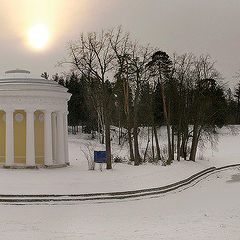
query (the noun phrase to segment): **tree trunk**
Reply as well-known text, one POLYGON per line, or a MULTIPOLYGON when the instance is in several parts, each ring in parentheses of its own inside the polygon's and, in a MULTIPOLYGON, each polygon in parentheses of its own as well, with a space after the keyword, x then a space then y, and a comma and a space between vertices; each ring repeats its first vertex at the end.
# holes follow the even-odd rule
POLYGON ((132 138, 131 129, 132 128, 128 127, 128 141, 129 145, 130 157, 130 161, 134 161, 134 154, 133 149, 132 138))
POLYGON ((172 152, 171 154, 172 156, 172 160, 174 160, 174 127, 172 124, 172 143, 171 148, 172 152))
MULTIPOLYGON (((103 80, 102 84, 104 92, 103 109, 102 108, 103 114, 103 122, 106 124, 103 124, 103 125, 105 132, 105 138, 106 156, 106 169, 112 169, 111 149, 111 139, 110 124, 111 126, 110 116, 109 99, 108 100, 109 95, 108 94, 107 87, 103 80)), ((103 134, 104 136, 104 131, 103 134)))
POLYGON ((127 67, 127 71, 126 80, 124 82, 124 109, 126 117, 127 122, 128 134, 128 139, 130 155, 130 161, 135 161, 135 157, 134 156, 132 140, 131 127, 130 113, 129 102, 129 93, 128 76, 128 64, 127 67))
POLYGON ((104 131, 102 129, 101 140, 101 144, 104 144, 105 140, 104 131))
POLYGON ((137 80, 137 85, 136 92, 134 100, 133 117, 133 128, 134 146, 134 155, 135 153, 134 165, 136 166, 140 165, 141 161, 140 153, 139 153, 138 136, 138 132, 139 128, 138 123, 138 115, 137 117, 138 109, 138 102, 139 98, 140 90, 139 82, 137 80))
POLYGON ((181 142, 181 133, 180 129, 178 129, 177 134, 177 161, 180 161, 180 157, 181 149, 180 150, 181 142))
POLYGON ((155 156, 154 145, 154 136, 153 125, 151 129, 152 131, 151 130, 152 142, 152 158, 154 161, 155 156))
POLYGON ((180 152, 181 157, 183 157, 185 161, 187 158, 187 153, 188 137, 188 127, 187 127, 185 128, 184 129, 182 135, 182 141, 181 150, 181 154, 180 152))
POLYGON ((106 168, 108 169, 112 169, 111 152, 111 142, 110 129, 110 125, 109 114, 107 113, 105 113, 105 136, 106 144, 105 142, 106 150, 106 164, 107 164, 106 168))
POLYGON ((118 141, 119 139, 118 144, 121 145, 121 123, 119 118, 118 134, 119 135, 118 138, 119 138, 118 141))
POLYGON ((134 142, 134 151, 135 155, 134 164, 136 166, 140 165, 141 161, 140 153, 139 152, 138 137, 138 128, 136 124, 134 124, 133 132, 134 142))
POLYGON ((171 152, 172 154, 171 147, 171 142, 170 129, 169 122, 167 114, 167 111, 165 98, 164 87, 161 79, 160 83, 162 95, 163 105, 164 117, 167 128, 168 144, 168 160, 170 163, 172 159, 171 158, 171 152))
POLYGON ((157 128, 155 124, 154 123, 153 130, 154 128, 154 133, 156 145, 157 155, 158 160, 161 160, 160 149, 158 138, 157 132, 157 128))
POLYGON ((196 124, 194 124, 193 129, 193 134, 192 143, 191 147, 190 160, 195 162, 196 158, 196 155, 198 143, 198 134, 199 134, 198 130, 199 126, 196 124))
POLYGON ((146 148, 145 150, 144 157, 143 161, 145 162, 146 160, 147 153, 150 140, 149 133, 149 125, 148 127, 148 136, 146 148))

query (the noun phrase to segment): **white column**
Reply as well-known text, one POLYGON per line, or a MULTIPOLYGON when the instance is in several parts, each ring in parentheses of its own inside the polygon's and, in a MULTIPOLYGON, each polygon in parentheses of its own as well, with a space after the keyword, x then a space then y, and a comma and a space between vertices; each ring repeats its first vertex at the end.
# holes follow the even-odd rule
POLYGON ((52 126, 53 124, 52 129, 53 131, 52 132, 53 136, 52 134, 53 142, 53 161, 57 162, 56 161, 57 151, 57 128, 56 119, 56 115, 54 112, 52 115, 52 126))
POLYGON ((48 166, 53 165, 52 152, 52 130, 51 115, 51 111, 44 111, 44 164, 48 166))
POLYGON ((6 112, 6 160, 5 164, 6 166, 10 166, 14 165, 14 140, 13 123, 13 110, 8 110, 4 111, 6 112))
POLYGON ((65 164, 65 160, 64 141, 64 136, 63 119, 63 112, 61 111, 59 112, 57 112, 57 163, 60 164, 65 164))
POLYGON ((64 113, 64 137, 65 153, 65 160, 66 164, 70 165, 69 164, 69 159, 68 144, 68 119, 67 117, 68 113, 66 113, 68 112, 64 113))
POLYGON ((35 166, 35 146, 34 121, 34 110, 26 110, 26 165, 29 166, 35 166))

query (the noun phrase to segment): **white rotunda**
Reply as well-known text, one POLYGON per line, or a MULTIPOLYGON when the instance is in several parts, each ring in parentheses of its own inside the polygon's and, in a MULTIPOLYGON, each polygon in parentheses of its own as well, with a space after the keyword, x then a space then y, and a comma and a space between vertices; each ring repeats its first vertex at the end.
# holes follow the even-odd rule
POLYGON ((59 167, 69 165, 67 134, 67 103, 70 98, 71 94, 68 93, 66 88, 51 80, 47 80, 39 77, 35 78, 31 76, 29 71, 23 70, 13 70, 5 72, 4 76, 0 78, 0 164, 5 167, 11 167, 15 168, 44 166, 49 167, 59 167))

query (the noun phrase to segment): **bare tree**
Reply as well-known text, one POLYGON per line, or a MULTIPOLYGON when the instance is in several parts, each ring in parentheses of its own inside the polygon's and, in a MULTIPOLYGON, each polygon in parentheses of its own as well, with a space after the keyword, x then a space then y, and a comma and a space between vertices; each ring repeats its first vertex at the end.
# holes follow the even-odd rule
POLYGON ((128 139, 130 150, 130 159, 134 161, 134 165, 138 166, 141 162, 141 158, 139 150, 138 139, 139 128, 138 117, 139 100, 141 87, 143 83, 149 80, 150 75, 147 67, 146 66, 150 59, 152 53, 152 49, 148 46, 142 46, 136 42, 132 42, 129 38, 129 34, 127 33, 123 34, 121 28, 119 28, 115 38, 111 38, 112 47, 118 60, 118 67, 117 72, 124 81, 125 111, 126 116, 127 120, 128 134, 128 139), (132 98, 133 96, 132 105, 133 112, 131 116, 131 113, 129 103, 129 88, 131 88, 132 98), (132 147, 131 126, 133 122, 133 135, 134 143, 132 147))
MULTIPOLYGON (((87 80, 90 85, 94 81, 96 81, 100 91, 97 96, 100 107, 102 107, 103 116, 105 128, 105 134, 106 156, 107 169, 112 169, 111 158, 111 150, 110 127, 110 105, 111 95, 108 91, 108 88, 106 83, 107 79, 107 74, 112 72, 114 65, 115 56, 112 51, 110 39, 112 36, 112 31, 105 31, 103 30, 100 34, 93 32, 87 34, 87 37, 82 33, 80 37, 77 41, 69 43, 69 49, 70 61, 69 61, 75 70, 80 72, 87 80)), ((98 113, 102 111, 99 109, 98 113)))
POLYGON ((146 67, 151 58, 152 53, 152 49, 148 46, 142 46, 135 42, 136 43, 132 43, 130 48, 129 55, 130 56, 129 61, 129 68, 128 72, 129 76, 129 80, 133 95, 133 129, 134 147, 134 151, 135 157, 134 161, 135 165, 139 165, 140 164, 142 160, 139 151, 138 138, 139 128, 138 115, 140 95, 141 88, 143 84, 147 82, 150 78, 150 72, 149 72, 147 67, 146 67))
POLYGON ((134 161, 134 156, 132 138, 132 128, 130 107, 129 90, 129 54, 130 44, 129 33, 123 33, 121 27, 118 27, 117 32, 116 34, 112 34, 113 38, 110 38, 111 45, 117 59, 116 77, 119 78, 122 83, 123 86, 120 86, 120 88, 123 87, 124 97, 124 110, 126 117, 128 134, 128 138, 130 157, 130 161, 134 161))
POLYGON ((180 155, 186 159, 187 155, 187 145, 189 137, 189 130, 190 120, 188 108, 189 104, 188 94, 189 88, 192 83, 191 79, 193 67, 194 58, 193 54, 186 54, 180 55, 174 54, 173 59, 174 64, 175 68, 174 75, 174 79, 176 79, 178 93, 175 97, 177 100, 177 105, 175 111, 177 122, 176 120, 177 136, 177 147, 176 145, 177 153, 177 160, 180 161, 180 155))
POLYGON ((211 131, 212 133, 215 129, 216 124, 216 117, 222 109, 220 105, 217 105, 220 107, 215 108, 216 104, 218 104, 225 100, 222 98, 223 92, 221 85, 220 87, 219 81, 221 78, 220 74, 215 68, 215 63, 211 61, 211 59, 209 55, 205 56, 200 56, 199 58, 195 58, 194 63, 194 68, 192 78, 192 80, 194 83, 192 94, 192 100, 191 117, 193 126, 192 133, 192 140, 191 147, 190 160, 195 161, 198 144, 200 139, 203 132, 211 131))

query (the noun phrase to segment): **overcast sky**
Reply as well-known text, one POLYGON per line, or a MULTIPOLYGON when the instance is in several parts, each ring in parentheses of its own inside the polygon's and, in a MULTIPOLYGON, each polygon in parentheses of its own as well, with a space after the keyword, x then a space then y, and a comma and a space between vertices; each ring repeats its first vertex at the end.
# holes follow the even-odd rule
POLYGON ((53 74, 57 72, 61 73, 61 69, 55 67, 58 61, 64 58, 67 54, 67 50, 66 46, 68 41, 76 39, 80 32, 99 31, 103 28, 115 27, 119 25, 123 26, 124 30, 131 32, 133 38, 137 38, 141 44, 149 43, 153 46, 158 48, 171 54, 175 52, 179 53, 192 52, 197 55, 209 53, 217 62, 216 66, 226 79, 232 85, 236 80, 232 78, 240 68, 240 0, 0 0, 0 27, 1 31, 0 46, 0 72, 2 73, 10 69, 19 68, 28 69, 33 73, 39 75, 45 71, 53 74), (27 45, 27 33, 28 29, 39 21, 44 23, 49 27, 50 37, 50 41, 48 45, 45 49, 36 51, 27 45))

